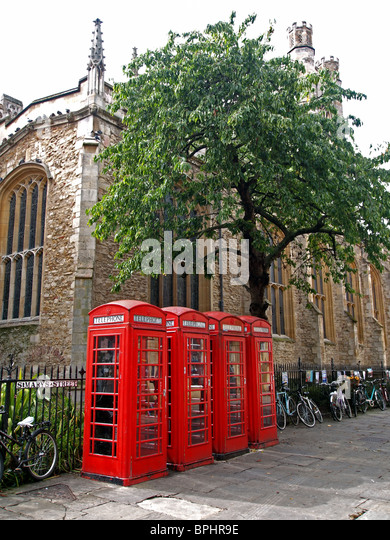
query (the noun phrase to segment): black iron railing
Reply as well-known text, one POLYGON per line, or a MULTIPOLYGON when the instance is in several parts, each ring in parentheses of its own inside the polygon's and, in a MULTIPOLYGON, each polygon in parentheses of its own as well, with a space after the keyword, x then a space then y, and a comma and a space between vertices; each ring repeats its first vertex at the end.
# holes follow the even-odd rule
MULTIPOLYGON (((2 429, 11 432, 21 420, 28 416, 33 416, 37 422, 50 421, 52 430, 56 436, 59 449, 59 471, 68 471, 80 468, 82 459, 85 381, 85 368, 54 366, 50 367, 28 366, 19 367, 13 364, 13 358, 10 357, 9 366, 0 367, 0 406, 5 408, 6 414, 1 415, 2 429)), ((367 378, 388 378, 389 372, 383 365, 373 366, 372 371, 358 366, 337 366, 332 362, 330 366, 323 368, 304 363, 299 359, 294 363, 277 363, 274 368, 276 389, 280 388, 284 379, 287 378, 289 389, 294 390, 306 385, 312 395, 321 403, 321 394, 324 390, 320 383, 326 378, 328 382, 335 381, 340 373, 351 376, 358 371, 362 377, 364 370, 367 378)))
POLYGON ((274 370, 275 374, 275 387, 279 389, 284 379, 287 375, 289 385, 292 389, 296 389, 304 385, 309 386, 321 383, 325 379, 329 382, 337 379, 340 374, 350 376, 358 372, 361 378, 367 378, 387 378, 388 369, 382 363, 378 365, 370 367, 361 367, 360 364, 345 366, 335 364, 332 359, 330 365, 323 367, 316 366, 312 364, 304 364, 299 357, 298 362, 282 363, 275 364, 274 370))
POLYGON ((33 416, 36 422, 51 421, 51 431, 55 434, 59 449, 59 467, 61 471, 77 469, 81 466, 84 407, 85 373, 84 368, 54 366, 50 367, 28 366, 19 367, 15 365, 11 356, 9 365, 5 367, 0 367, 0 406, 4 407, 6 413, 2 415, 2 429, 9 432, 14 430, 18 422, 28 416, 33 416))
POLYGON ((348 377, 353 377, 357 375, 362 379, 368 380, 383 379, 388 381, 388 385, 390 385, 389 374, 390 372, 382 363, 371 367, 363 367, 359 364, 346 366, 335 364, 332 359, 330 365, 323 367, 303 363, 299 357, 298 362, 283 363, 279 363, 274 366, 275 382, 275 387, 277 390, 281 388, 283 383, 287 382, 288 387, 293 391, 305 386, 313 399, 320 405, 327 402, 327 390, 320 384, 323 382, 331 382, 337 380, 340 375, 344 375, 348 377))

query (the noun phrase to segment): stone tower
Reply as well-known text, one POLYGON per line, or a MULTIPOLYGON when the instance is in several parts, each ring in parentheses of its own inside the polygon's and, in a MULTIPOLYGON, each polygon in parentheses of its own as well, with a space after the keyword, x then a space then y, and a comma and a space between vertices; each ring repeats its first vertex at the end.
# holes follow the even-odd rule
POLYGON ((313 29, 311 24, 307 24, 305 20, 299 25, 295 22, 292 26, 287 29, 289 44, 289 51, 288 53, 293 60, 301 61, 305 66, 307 72, 311 72, 315 71, 315 50, 313 46, 313 29))
MULTIPOLYGON (((331 55, 329 58, 322 57, 321 60, 316 62, 316 70, 326 69, 334 75, 335 80, 337 84, 341 85, 341 81, 339 75, 340 64, 339 59, 331 55)), ((343 113, 343 106, 342 102, 338 101, 335 104, 339 116, 342 117, 343 113)), ((348 125, 345 121, 344 129, 348 129, 348 125)))
POLYGON ((341 79, 340 81, 339 76, 340 64, 339 59, 333 56, 328 57, 330 58, 324 58, 326 57, 321 58, 321 60, 316 63, 316 66, 317 70, 322 69, 327 69, 328 71, 333 72, 337 77, 336 81, 337 79, 338 84, 341 84, 341 79))

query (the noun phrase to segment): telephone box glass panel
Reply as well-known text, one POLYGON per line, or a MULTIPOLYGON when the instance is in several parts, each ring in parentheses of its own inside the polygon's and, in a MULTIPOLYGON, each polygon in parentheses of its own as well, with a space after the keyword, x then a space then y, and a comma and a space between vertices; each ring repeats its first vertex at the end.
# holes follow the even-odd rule
POLYGON ((137 394, 137 445, 136 457, 144 457, 159 454, 162 452, 163 390, 162 357, 163 339, 159 337, 141 336, 138 339, 137 394))
POLYGON ((92 376, 90 450, 91 454, 101 455, 115 457, 117 453, 118 400, 119 362, 120 335, 112 335, 108 336, 94 336, 93 349, 92 376))
POLYGON ((168 380, 167 395, 167 424, 168 428, 167 439, 167 444, 170 448, 172 444, 172 337, 167 337, 168 349, 168 361, 167 376, 168 380))
POLYGON ((260 401, 261 415, 260 414, 262 428, 272 427, 275 423, 275 415, 273 393, 274 395, 274 378, 272 362, 270 352, 270 343, 265 341, 257 343, 257 355, 259 366, 258 372, 259 374, 260 401))
POLYGON ((207 369, 207 360, 206 339, 191 337, 187 339, 187 348, 188 354, 187 361, 188 387, 187 396, 188 418, 188 442, 189 446, 208 442, 208 405, 209 401, 208 396, 208 385, 207 380, 209 376, 207 369))
POLYGON ((243 435, 245 431, 245 423, 244 380, 244 369, 243 346, 242 341, 227 341, 227 367, 228 371, 227 376, 228 400, 227 399, 228 415, 228 433, 229 437, 243 435))

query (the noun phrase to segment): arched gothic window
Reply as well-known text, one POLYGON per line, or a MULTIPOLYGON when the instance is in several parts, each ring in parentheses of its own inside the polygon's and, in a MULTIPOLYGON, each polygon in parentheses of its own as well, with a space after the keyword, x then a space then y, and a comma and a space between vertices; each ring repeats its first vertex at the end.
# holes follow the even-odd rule
POLYGON ((0 228, 0 252, 1 256, 0 275, 0 319, 4 321, 36 317, 40 314, 44 243, 47 190, 47 176, 41 172, 31 171, 27 169, 23 173, 19 173, 16 180, 11 178, 5 181, 4 189, 0 191, 0 209, 1 213, 0 228))
POLYGON ((292 289, 288 287, 290 276, 290 269, 283 262, 281 256, 278 259, 272 262, 270 269, 270 283, 267 295, 272 311, 272 333, 278 335, 285 335, 291 338, 295 338, 295 326, 292 293, 292 289))
MULTIPOLYGON (((346 288, 345 303, 346 301, 346 311, 350 316, 357 324, 358 342, 363 343, 364 339, 363 328, 362 313, 362 309, 360 296, 360 292, 359 277, 356 271, 347 273, 347 282, 350 288, 346 288)), ((354 270, 357 267, 354 265, 354 270)))
POLYGON ((333 311, 332 290, 330 280, 325 278, 326 272, 322 266, 318 268, 313 268, 312 280, 313 294, 313 303, 321 313, 323 318, 323 329, 324 339, 327 339, 331 341, 335 341, 335 335, 333 311))
POLYGON ((371 281, 372 302, 373 310, 373 315, 377 320, 380 324, 384 325, 385 321, 384 310, 383 294, 381 282, 380 275, 377 269, 371 265, 370 267, 371 281))
POLYGON ((286 335, 286 325, 285 320, 286 316, 285 307, 285 291, 286 289, 283 268, 281 257, 274 262, 272 262, 270 270, 270 293, 272 309, 272 330, 274 334, 282 335, 286 335))
POLYGON ((190 307, 199 311, 200 306, 199 289, 199 276, 195 274, 187 276, 172 274, 170 275, 162 275, 157 278, 151 278, 150 283, 150 303, 159 307, 180 306, 190 307))

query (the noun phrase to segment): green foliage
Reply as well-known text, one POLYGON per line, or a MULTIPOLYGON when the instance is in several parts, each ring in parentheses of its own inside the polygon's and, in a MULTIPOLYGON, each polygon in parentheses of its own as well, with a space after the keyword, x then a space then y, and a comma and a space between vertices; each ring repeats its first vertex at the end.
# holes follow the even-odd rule
MULTIPOLYGON (((140 267, 143 255, 141 241, 150 238, 162 240, 164 230, 171 230, 179 238, 214 237, 222 228, 249 240, 250 256, 250 277, 248 286, 253 303, 264 307, 263 297, 271 262, 280 256, 286 257, 288 245, 296 241, 301 251, 294 282, 299 287, 308 287, 307 273, 313 264, 324 262, 335 280, 344 280, 353 259, 353 246, 362 246, 373 263, 380 269, 390 247, 388 222, 390 215, 389 171, 382 166, 390 159, 389 147, 376 158, 365 157, 355 147, 352 140, 342 137, 336 103, 344 100, 364 100, 364 95, 338 86, 336 77, 326 70, 307 75, 301 64, 286 57, 270 57, 273 28, 253 40, 247 37, 247 31, 257 18, 251 15, 235 30, 235 13, 229 21, 209 25, 204 32, 193 31, 180 35, 172 32, 165 47, 141 55, 124 68, 129 81, 115 85, 111 112, 124 111, 125 128, 121 141, 105 149, 99 158, 113 175, 113 183, 104 197, 89 212, 91 224, 96 224, 95 235, 101 240, 113 237, 118 244, 116 289, 140 267)), ((361 123, 356 117, 350 117, 353 127, 361 123)))
MULTIPOLYGON (((10 384, 10 403, 8 417, 8 425, 7 432, 11 435, 13 431, 13 418, 23 419, 28 416, 31 404, 31 401, 34 407, 36 396, 36 391, 34 391, 34 395, 30 398, 29 392, 15 392, 16 384, 10 384)), ((0 407, 5 405, 6 391, 6 384, 1 384, 0 401, 0 407)), ((18 380, 22 380, 22 372, 20 371, 18 375, 18 380)))
MULTIPOLYGON (((16 390, 16 384, 12 383, 10 387, 10 403, 8 419, 8 434, 18 437, 21 429, 15 424, 28 416, 34 416, 37 423, 43 420, 52 422, 50 429, 56 438, 59 452, 59 458, 58 467, 60 471, 68 471, 80 467, 82 457, 81 453, 83 432, 83 420, 77 412, 70 396, 66 396, 67 390, 62 388, 56 389, 56 394, 52 394, 50 398, 38 395, 36 388, 16 390)), ((10 458, 7 453, 5 463, 5 472, 2 483, 4 485, 17 485, 24 481, 29 480, 29 476, 21 476, 10 468, 10 458)), ((6 383, 2 383, 0 397, 0 406, 5 406, 6 390, 6 383)), ((21 369, 17 380, 23 380, 21 369)), ((18 450, 15 446, 14 453, 18 450)), ((35 375, 34 379, 40 377, 35 375)))
POLYGON ((80 468, 82 460, 83 421, 83 414, 81 419, 80 414, 76 409, 70 398, 62 396, 62 405, 57 409, 56 418, 52 420, 55 427, 55 434, 58 446, 60 459, 59 460, 59 467, 60 471, 68 471, 80 468))

